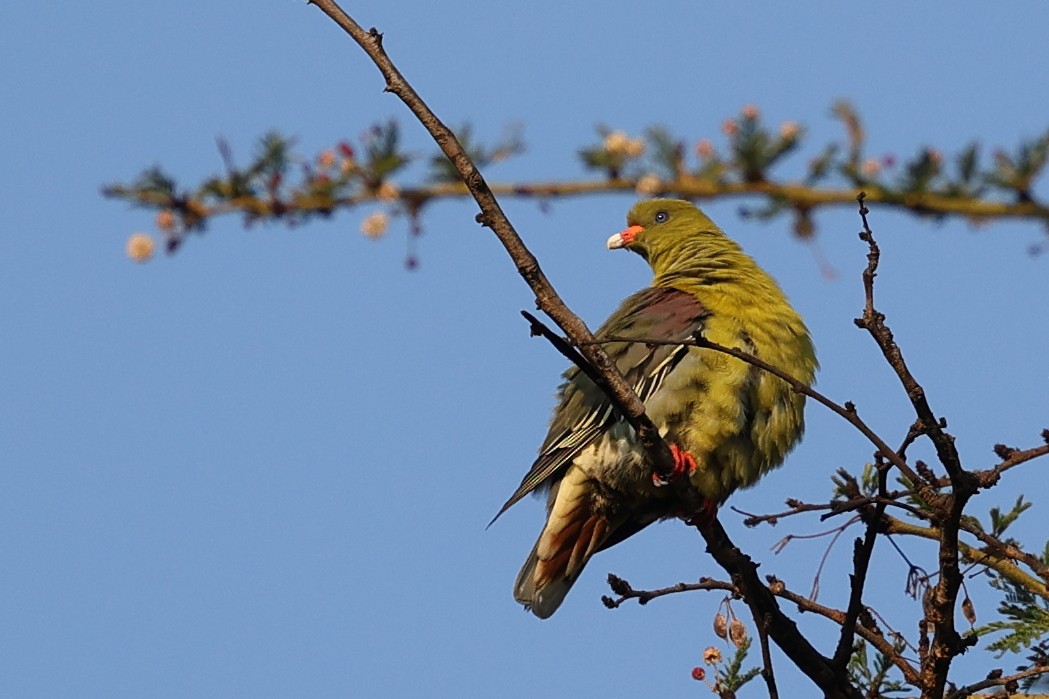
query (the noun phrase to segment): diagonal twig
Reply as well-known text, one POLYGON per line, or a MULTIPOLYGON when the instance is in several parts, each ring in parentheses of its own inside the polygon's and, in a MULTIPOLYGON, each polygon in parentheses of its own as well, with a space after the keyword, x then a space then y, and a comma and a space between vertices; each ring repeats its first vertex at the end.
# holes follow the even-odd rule
POLYGON ((873 237, 867 218, 869 211, 864 203, 866 194, 862 192, 857 197, 863 228, 859 238, 868 244, 868 264, 863 273, 865 296, 865 305, 862 316, 854 321, 857 326, 868 331, 899 378, 917 415, 920 425, 918 429, 932 440, 940 460, 949 474, 961 471, 961 462, 952 436, 945 431, 946 421, 936 417, 926 398, 924 389, 916 380, 906 363, 890 329, 885 323, 885 316, 874 307, 874 282, 880 262, 880 249, 873 237))
POLYGON ((616 336, 602 336, 593 341, 597 343, 616 342, 633 342, 651 345, 684 345, 716 351, 736 358, 770 373, 787 382, 793 390, 815 400, 850 423, 859 431, 877 448, 879 453, 895 466, 911 481, 915 488, 927 488, 929 497, 936 497, 934 493, 902 457, 868 426, 858 415, 854 404, 850 401, 842 405, 837 403, 786 372, 741 349, 724 346, 714 342, 697 333, 691 340, 667 340, 656 338, 631 338, 616 336))
POLYGON ((940 520, 938 555, 939 579, 928 595, 926 607, 926 621, 934 628, 930 649, 922 658, 922 698, 942 697, 953 658, 962 653, 977 640, 974 634, 963 639, 956 629, 955 612, 959 591, 963 578, 959 564, 959 535, 961 518, 965 507, 980 485, 978 479, 963 467, 952 436, 946 430, 946 421, 936 417, 926 398, 924 390, 911 373, 890 330, 884 321, 886 317, 874 307, 874 282, 880 261, 880 252, 867 218, 869 211, 864 203, 865 194, 861 192, 857 198, 863 229, 859 235, 868 246, 868 263, 864 272, 865 304, 863 315, 855 320, 856 325, 869 333, 902 383, 920 424, 916 429, 929 437, 935 448, 939 460, 946 470, 952 486, 950 492, 927 501, 940 520))
MULTIPOLYGON (((309 0, 341 27, 369 56, 383 75, 387 90, 400 98, 427 130, 454 166, 481 209, 478 221, 493 231, 513 260, 519 273, 535 293, 537 306, 554 320, 586 359, 609 383, 608 397, 620 408, 622 414, 634 427, 657 473, 669 474, 673 467, 673 459, 667 446, 645 414, 643 404, 626 383, 602 348, 593 343, 593 336, 583 322, 564 305, 543 273, 536 258, 526 247, 503 212, 490 188, 451 130, 438 119, 389 59, 382 45, 382 34, 375 29, 364 30, 332 0, 309 0)), ((755 619, 769 616, 769 634, 799 668, 829 697, 859 697, 856 688, 834 673, 827 658, 818 652, 779 608, 773 596, 761 582, 754 562, 734 546, 717 519, 698 528, 716 562, 732 574, 733 582, 740 587, 755 619)))
POLYGON ((431 135, 456 170, 480 208, 477 220, 495 234, 513 261, 518 271, 535 294, 536 305, 554 320, 606 382, 608 396, 636 431, 658 474, 666 476, 673 472, 674 462, 670 451, 645 413, 643 404, 623 378, 602 348, 584 344, 594 338, 583 321, 564 304, 543 272, 538 261, 524 243, 504 213, 489 186, 451 129, 446 126, 426 104, 391 61, 383 47, 383 35, 376 29, 365 30, 333 0, 308 0, 334 21, 360 46, 376 65, 386 82, 385 90, 399 97, 431 135))
POLYGON ((1004 687, 1010 697, 1018 690, 1018 682, 1023 679, 1049 674, 1049 665, 1038 665, 1005 677, 1000 670, 994 671, 985 679, 959 688, 947 694, 946 699, 966 699, 976 692, 993 687, 1004 687))

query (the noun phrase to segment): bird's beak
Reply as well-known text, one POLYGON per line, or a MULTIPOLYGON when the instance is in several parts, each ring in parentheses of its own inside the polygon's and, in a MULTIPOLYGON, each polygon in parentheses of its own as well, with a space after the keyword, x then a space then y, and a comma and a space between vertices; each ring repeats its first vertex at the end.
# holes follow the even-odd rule
POLYGON ((630 245, 634 240, 636 236, 645 229, 639 225, 634 225, 612 236, 608 239, 606 244, 608 249, 618 249, 630 245))

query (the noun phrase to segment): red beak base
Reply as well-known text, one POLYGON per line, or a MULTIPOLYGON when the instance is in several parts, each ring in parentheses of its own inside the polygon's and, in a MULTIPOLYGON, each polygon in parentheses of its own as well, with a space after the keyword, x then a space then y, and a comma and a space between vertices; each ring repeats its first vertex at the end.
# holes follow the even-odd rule
POLYGON ((610 237, 607 242, 608 249, 616 249, 625 247, 631 244, 639 233, 643 232, 644 228, 638 225, 634 225, 610 237))

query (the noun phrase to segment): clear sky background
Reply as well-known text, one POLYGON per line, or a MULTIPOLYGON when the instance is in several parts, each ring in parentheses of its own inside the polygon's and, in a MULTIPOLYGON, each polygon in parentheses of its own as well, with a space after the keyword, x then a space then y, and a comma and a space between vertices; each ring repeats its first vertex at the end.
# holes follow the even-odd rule
MULTIPOLYGON (((543 507, 529 498, 486 531, 484 527, 525 473, 543 436, 563 358, 529 334, 517 311, 533 307, 529 291, 466 201, 435 204, 427 213, 416 272, 404 269, 407 229, 402 220, 379 243, 362 238, 358 225, 371 207, 293 230, 221 220, 174 255, 136 266, 123 255, 128 234, 152 227, 152 214, 100 197, 99 188, 159 162, 189 184, 222 168, 213 140, 224 135, 244 159, 264 131, 279 128, 310 154, 395 115, 411 150, 425 157, 434 150, 360 50, 316 9, 292 0, 158 3, 102 0, 90 3, 4 3, 0 9, 0 545, 0 695, 7 697, 372 696, 703 696, 688 672, 709 644, 719 595, 697 592, 607 612, 599 602, 610 570, 645 588, 722 575, 693 531, 673 522, 655 526, 594 560, 557 615, 544 623, 519 610, 511 584, 539 529, 543 507)), ((719 136, 719 123, 752 102, 772 124, 795 119, 810 129, 805 150, 779 173, 800 175, 805 159, 841 130, 829 108, 840 97, 854 103, 868 125, 871 155, 907 156, 925 144, 953 153, 973 139, 1009 148, 1049 127, 1048 7, 1035 1, 1003 4, 699 3, 511 3, 347 3, 358 22, 384 30, 388 52, 440 116, 494 140, 508 123, 523 123, 528 153, 487 171, 494 181, 582 177, 575 150, 594 141, 598 121, 634 134, 657 122, 690 139, 719 136)), ((1049 423, 1048 257, 1027 252, 1045 236, 1037 225, 920 221, 874 206, 871 221, 884 252, 877 298, 936 410, 947 416, 969 467, 989 467, 995 441, 1030 447, 1049 423)), ((777 277, 811 326, 823 366, 818 387, 840 401, 852 399, 872 426, 896 444, 913 418, 904 395, 870 340, 851 323, 862 307, 860 222, 851 208, 818 215, 819 246, 838 276, 822 276, 813 249, 791 238, 787 218, 768 224, 740 219, 737 201, 708 204, 707 211, 777 277)), ((503 204, 568 304, 594 325, 649 277, 636 256, 605 251, 604 240, 623 226, 631 194, 554 201, 547 214, 528 200, 503 204)), ((848 425, 810 404, 808 437, 783 468, 729 502, 751 512, 776 512, 786 497, 826 500, 835 468, 859 469, 873 451, 848 425)), ((795 542, 777 557, 769 548, 780 536, 826 530, 814 517, 750 531, 728 510, 721 517, 736 542, 795 590, 807 593, 827 539, 795 542)), ((1009 474, 1001 487, 973 502, 977 514, 1024 493, 1037 504, 1016 533, 1036 551, 1046 539, 1046 463, 1035 463, 1009 474)), ((870 600, 911 635, 918 604, 903 595, 907 567, 882 543, 875 558, 870 600)), ((819 601, 844 605, 851 530, 830 556, 819 601)), ((784 697, 814 695, 779 659, 784 697)), ((830 653, 833 628, 808 615, 801 624, 830 653)), ((995 599, 970 582, 981 623, 992 618, 995 599)), ((977 653, 954 676, 972 681, 993 663, 977 653)), ((905 540, 913 560, 933 569, 932 547, 905 540)))

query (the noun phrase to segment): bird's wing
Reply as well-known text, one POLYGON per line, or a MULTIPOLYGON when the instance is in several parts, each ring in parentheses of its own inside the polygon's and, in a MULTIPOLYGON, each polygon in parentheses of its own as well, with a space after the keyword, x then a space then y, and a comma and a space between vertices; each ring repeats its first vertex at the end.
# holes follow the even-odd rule
MULTIPOLYGON (((517 489, 500 510, 493 522, 510 507, 566 467, 577 455, 622 418, 606 395, 577 367, 572 367, 565 374, 549 432, 534 463, 517 489)), ((686 340, 699 330, 709 313, 693 295, 672 288, 649 287, 627 298, 596 333, 596 337, 623 337, 662 340, 686 340)), ((610 342, 603 346, 628 383, 644 403, 654 394, 688 351, 685 345, 648 345, 642 342, 610 342)))

